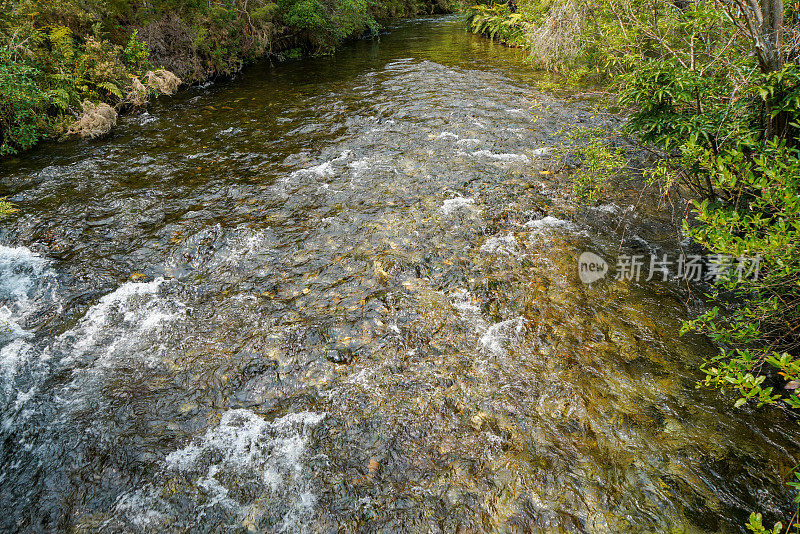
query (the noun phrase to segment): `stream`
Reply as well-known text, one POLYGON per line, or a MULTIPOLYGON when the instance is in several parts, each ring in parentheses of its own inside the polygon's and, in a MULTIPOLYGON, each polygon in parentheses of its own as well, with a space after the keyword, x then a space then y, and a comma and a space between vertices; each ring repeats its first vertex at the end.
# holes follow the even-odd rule
POLYGON ((696 388, 701 362, 717 350, 701 336, 679 336, 681 322, 703 309, 697 293, 674 279, 580 281, 576 259, 589 250, 611 261, 619 254, 675 252, 679 230, 659 196, 620 186, 598 207, 578 207, 567 184, 550 171, 549 150, 561 141, 564 128, 613 124, 619 119, 598 113, 590 100, 560 97, 537 90, 541 75, 524 62, 522 53, 466 32, 457 16, 400 22, 378 40, 349 43, 333 56, 250 66, 235 79, 191 88, 122 120, 106 139, 48 144, 0 167, 0 192, 20 208, 0 229, 0 530, 11 532, 394 532, 691 533, 742 532, 750 511, 786 521, 794 511, 791 494, 781 482, 798 459, 799 425, 782 409, 732 408, 733 397, 696 388))

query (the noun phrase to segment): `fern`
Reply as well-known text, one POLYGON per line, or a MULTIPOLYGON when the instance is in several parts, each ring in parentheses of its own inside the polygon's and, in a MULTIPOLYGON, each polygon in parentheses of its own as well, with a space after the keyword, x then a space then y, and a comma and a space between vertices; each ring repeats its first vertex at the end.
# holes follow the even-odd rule
POLYGON ((69 28, 62 26, 55 26, 50 32, 48 37, 50 42, 52 52, 54 56, 61 59, 60 63, 71 65, 75 57, 75 51, 72 33, 69 28))
POLYGON ((119 99, 123 99, 124 97, 122 90, 115 84, 108 81, 97 83, 97 87, 104 89, 119 99))
POLYGON ((68 108, 70 100, 71 100, 70 95, 65 89, 61 88, 57 88, 47 92, 47 96, 51 102, 61 110, 65 110, 68 108))
POLYGON ((508 43, 516 43, 522 35, 525 22, 521 13, 511 13, 507 4, 496 4, 494 5, 475 5, 465 11, 465 19, 469 28, 472 32, 485 35, 492 40, 498 39, 508 43))
POLYGON ((18 212, 18 210, 15 205, 8 201, 6 196, 5 197, 0 198, 0 219, 6 218, 8 216, 18 212))

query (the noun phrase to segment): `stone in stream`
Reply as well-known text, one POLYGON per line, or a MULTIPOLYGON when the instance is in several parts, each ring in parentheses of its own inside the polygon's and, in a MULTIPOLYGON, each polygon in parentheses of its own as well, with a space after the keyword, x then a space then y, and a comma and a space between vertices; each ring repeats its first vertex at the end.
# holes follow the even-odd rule
POLYGON ((353 354, 352 350, 343 348, 336 350, 337 349, 328 350, 326 353, 326 358, 330 361, 334 363, 341 364, 348 364, 352 362, 353 358, 353 354))

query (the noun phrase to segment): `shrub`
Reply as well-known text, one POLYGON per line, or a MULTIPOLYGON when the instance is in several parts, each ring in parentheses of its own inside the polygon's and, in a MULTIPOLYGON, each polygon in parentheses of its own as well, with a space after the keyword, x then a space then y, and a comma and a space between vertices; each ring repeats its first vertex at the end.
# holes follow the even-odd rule
POLYGON ((313 32, 326 32, 327 19, 324 7, 318 0, 301 0, 297 2, 280 1, 278 5, 285 12, 284 16, 284 20, 287 25, 302 30, 313 32))
POLYGON ((698 221, 694 226, 686 225, 685 231, 696 241, 714 253, 735 258, 760 257, 758 278, 742 277, 732 268, 716 281, 716 287, 711 296, 716 301, 724 300, 732 302, 722 314, 717 306, 684 326, 684 331, 694 330, 706 333, 722 347, 719 355, 704 364, 704 385, 737 391, 740 395, 737 406, 752 398, 760 405, 783 400, 794 408, 800 408, 800 401, 794 389, 773 388, 778 383, 800 384, 800 236, 800 151, 779 140, 771 140, 753 157, 731 149, 718 157, 710 179, 717 189, 739 192, 738 202, 728 203, 706 199, 694 203, 698 221), (776 371, 769 372, 765 364, 776 371))
POLYGON ((600 128, 579 127, 566 133, 567 142, 557 150, 557 157, 563 161, 570 160, 578 166, 571 176, 575 195, 579 202, 595 203, 602 198, 605 185, 610 178, 618 174, 628 167, 623 148, 615 143, 615 139, 619 137, 619 132, 600 128))
POLYGON ((33 146, 40 138, 44 125, 44 120, 41 115, 50 103, 47 93, 43 91, 37 81, 42 78, 42 73, 30 66, 16 59, 8 48, 0 48, 0 155, 10 155, 33 146))
POLYGON ((150 52, 145 42, 139 39, 138 30, 134 29, 123 51, 123 60, 131 69, 134 73, 141 73, 151 69, 150 52))

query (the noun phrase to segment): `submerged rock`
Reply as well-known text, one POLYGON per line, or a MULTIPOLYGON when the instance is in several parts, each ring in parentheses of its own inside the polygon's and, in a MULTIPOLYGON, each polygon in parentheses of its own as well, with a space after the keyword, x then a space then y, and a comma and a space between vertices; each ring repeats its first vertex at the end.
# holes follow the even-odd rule
POLYGON ((352 362, 353 358, 353 352, 349 349, 342 348, 338 350, 333 349, 326 352, 326 358, 330 361, 334 363, 341 364, 348 364, 352 362))

